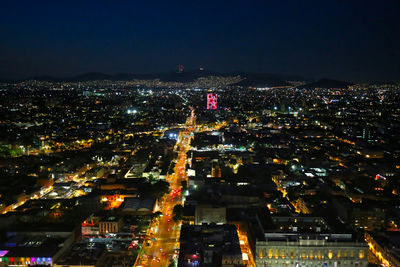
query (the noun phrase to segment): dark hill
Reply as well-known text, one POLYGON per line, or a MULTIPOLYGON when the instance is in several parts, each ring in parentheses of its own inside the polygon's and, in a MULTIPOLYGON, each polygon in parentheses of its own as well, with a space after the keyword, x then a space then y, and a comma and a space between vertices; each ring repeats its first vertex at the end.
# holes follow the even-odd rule
POLYGON ((315 82, 306 84, 298 87, 299 88, 306 88, 308 89, 313 88, 346 88, 351 85, 353 85, 353 84, 348 82, 335 80, 329 79, 322 79, 315 82))
POLYGON ((272 74, 266 73, 243 73, 237 72, 239 73, 232 73, 232 75, 239 75, 245 79, 235 85, 247 87, 249 86, 256 87, 262 87, 279 86, 283 86, 290 85, 279 75, 272 74))

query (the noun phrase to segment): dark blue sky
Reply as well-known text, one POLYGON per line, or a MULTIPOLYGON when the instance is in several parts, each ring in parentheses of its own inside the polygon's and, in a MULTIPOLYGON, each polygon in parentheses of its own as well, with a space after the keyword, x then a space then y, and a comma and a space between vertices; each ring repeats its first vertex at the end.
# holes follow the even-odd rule
POLYGON ((46 1, 0 0, 0 78, 20 78, 37 75, 69 76, 87 72, 135 72, 142 73, 171 71, 178 64, 183 64, 187 70, 201 66, 210 70, 226 72, 235 70, 293 74, 317 78, 324 77, 356 81, 400 80, 400 1, 378 0, 374 1, 362 0, 324 1, 299 0, 223 1, 204 1, 188 0, 184 1, 86 0, 74 1, 52 0, 46 1))

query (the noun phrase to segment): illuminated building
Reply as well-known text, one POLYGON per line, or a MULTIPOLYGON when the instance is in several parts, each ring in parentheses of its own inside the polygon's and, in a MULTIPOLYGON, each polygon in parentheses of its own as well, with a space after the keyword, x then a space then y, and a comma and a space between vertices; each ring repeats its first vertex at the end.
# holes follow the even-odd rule
POLYGON ((64 233, 62 232, 58 233, 54 232, 51 234, 45 232, 15 233, 7 233, 8 238, 2 246, 0 250, 0 266, 33 266, 37 265, 44 266, 52 266, 53 262, 73 243, 73 236, 68 232, 64 233))
POLYGON ((141 198, 137 197, 135 198, 126 198, 121 208, 122 213, 126 214, 143 215, 147 215, 151 214, 156 211, 159 206, 157 199, 153 198, 141 198))
POLYGON ((120 230, 123 224, 122 218, 119 218, 112 216, 108 217, 106 217, 99 221, 99 232, 100 234, 111 233, 118 233, 120 230))
POLYGON ((264 231, 264 240, 256 240, 256 266, 325 266, 329 267, 348 266, 354 266, 356 267, 367 266, 368 262, 367 258, 368 248, 367 244, 350 233, 334 232, 321 217, 273 217, 274 224, 277 228, 273 230, 264 231))
POLYGON ((396 232, 380 232, 382 233, 372 234, 366 233, 365 238, 368 244, 371 253, 381 262, 382 266, 388 267, 389 266, 400 266, 399 247, 399 234, 396 232))
POLYGON ((225 224, 226 222, 226 209, 225 207, 221 207, 209 205, 197 205, 195 209, 195 224, 197 225, 214 223, 219 224, 225 224))
POLYGON ((124 178, 130 179, 131 178, 141 178, 144 171, 147 165, 147 163, 145 164, 133 164, 131 168, 129 170, 125 175, 124 178))
POLYGON ((207 109, 217 109, 217 95, 215 94, 210 93, 208 94, 207 95, 207 109))
POLYGON ((89 218, 84 221, 81 225, 81 231, 83 236, 88 235, 99 235, 99 220, 102 218, 91 215, 89 218))

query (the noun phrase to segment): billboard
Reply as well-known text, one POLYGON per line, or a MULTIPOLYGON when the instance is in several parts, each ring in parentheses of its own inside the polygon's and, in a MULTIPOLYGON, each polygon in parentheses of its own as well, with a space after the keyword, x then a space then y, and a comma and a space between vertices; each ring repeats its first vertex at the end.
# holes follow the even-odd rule
POLYGON ((208 94, 207 95, 207 109, 217 109, 217 94, 210 93, 208 94))

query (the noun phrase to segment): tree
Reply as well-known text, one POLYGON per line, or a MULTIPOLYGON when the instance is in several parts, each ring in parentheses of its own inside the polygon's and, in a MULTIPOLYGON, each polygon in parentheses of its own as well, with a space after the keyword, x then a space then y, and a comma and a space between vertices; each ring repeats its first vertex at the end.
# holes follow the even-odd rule
POLYGON ((140 186, 140 191, 142 196, 146 197, 150 197, 159 198, 165 194, 169 192, 169 183, 161 180, 158 180, 157 182, 153 184, 148 181, 143 182, 140 186))
POLYGON ((169 183, 161 180, 159 180, 154 184, 154 188, 157 199, 158 198, 169 192, 169 183))
POLYGON ((153 212, 153 216, 152 214, 153 218, 157 218, 161 216, 162 216, 162 212, 158 211, 154 213, 153 212))
POLYGON ((178 204, 174 206, 173 211, 173 219, 175 222, 181 220, 183 216, 183 206, 180 204, 178 204))
POLYGON ((148 177, 148 181, 152 184, 156 182, 157 181, 151 173, 148 177))
POLYGON ((168 267, 175 267, 176 265, 176 261, 173 259, 171 259, 169 263, 168 267))

